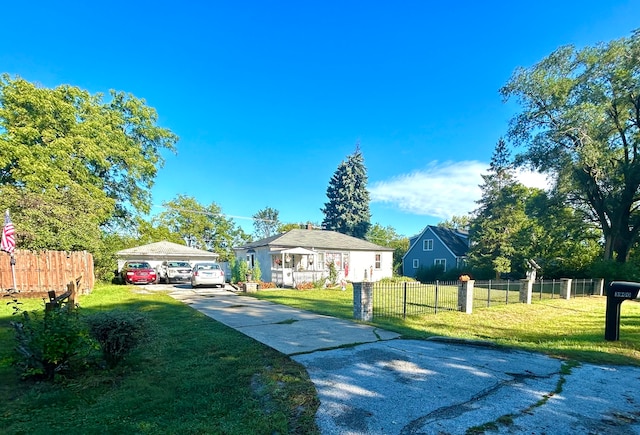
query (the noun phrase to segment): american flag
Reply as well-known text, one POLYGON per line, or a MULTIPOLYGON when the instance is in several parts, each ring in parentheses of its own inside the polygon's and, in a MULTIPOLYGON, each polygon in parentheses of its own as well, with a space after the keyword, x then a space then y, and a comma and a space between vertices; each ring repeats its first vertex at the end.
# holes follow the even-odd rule
POLYGON ((5 214, 4 224, 1 237, 0 244, 0 249, 9 253, 12 253, 15 249, 15 229, 10 219, 8 209, 5 214))

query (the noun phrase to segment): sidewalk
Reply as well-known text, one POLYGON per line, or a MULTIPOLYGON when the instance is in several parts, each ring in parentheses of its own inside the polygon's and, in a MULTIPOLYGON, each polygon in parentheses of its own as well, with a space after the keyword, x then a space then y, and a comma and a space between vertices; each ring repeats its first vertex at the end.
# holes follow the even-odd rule
POLYGON ((640 368, 583 365, 566 370, 562 361, 539 354, 432 340, 403 340, 394 333, 369 326, 307 312, 218 289, 196 290, 176 289, 171 295, 214 319, 288 355, 305 366, 316 387, 321 404, 315 417, 323 434, 465 434, 469 428, 483 427, 486 434, 640 434, 640 368))

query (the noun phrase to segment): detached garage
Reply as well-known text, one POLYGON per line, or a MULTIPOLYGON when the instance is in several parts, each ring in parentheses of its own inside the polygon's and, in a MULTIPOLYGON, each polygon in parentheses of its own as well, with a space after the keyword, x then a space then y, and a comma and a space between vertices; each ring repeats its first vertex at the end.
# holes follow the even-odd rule
POLYGON ((158 268, 163 261, 187 261, 191 264, 208 261, 217 261, 219 254, 182 245, 166 241, 162 241, 123 250, 116 252, 119 273, 126 261, 135 260, 143 260, 149 262, 152 267, 158 268))

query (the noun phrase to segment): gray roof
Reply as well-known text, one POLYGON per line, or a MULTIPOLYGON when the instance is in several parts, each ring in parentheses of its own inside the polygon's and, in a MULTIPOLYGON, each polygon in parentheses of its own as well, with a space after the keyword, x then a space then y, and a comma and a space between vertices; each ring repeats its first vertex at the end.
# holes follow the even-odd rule
POLYGON ((115 253, 119 256, 125 256, 129 257, 134 256, 164 256, 168 257, 195 256, 217 258, 219 254, 186 246, 171 242, 166 241, 162 241, 127 249, 122 250, 115 253))
POLYGON ((244 249, 255 248, 264 246, 289 248, 300 247, 319 249, 328 249, 358 251, 393 251, 393 248, 383 247, 364 240, 333 231, 323 230, 293 229, 293 230, 263 239, 241 246, 235 249, 244 249))
POLYGON ((429 226, 432 232, 437 235, 440 239, 452 252, 457 257, 462 257, 467 255, 469 249, 468 242, 468 235, 466 231, 454 230, 442 227, 434 226, 429 226))

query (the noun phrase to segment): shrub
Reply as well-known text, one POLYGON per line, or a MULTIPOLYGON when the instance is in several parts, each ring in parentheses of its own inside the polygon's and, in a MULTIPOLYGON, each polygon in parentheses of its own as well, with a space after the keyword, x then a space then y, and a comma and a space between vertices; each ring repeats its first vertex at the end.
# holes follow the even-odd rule
POLYGON ((338 272, 334 263, 329 261, 328 266, 329 270, 329 274, 328 279, 331 286, 335 286, 337 284, 338 272))
POLYGON ((395 276, 391 277, 381 278, 379 282, 384 283, 393 283, 410 282, 414 282, 417 280, 415 279, 410 277, 404 276, 395 276))
POLYGON ((314 284, 311 282, 303 282, 296 284, 296 289, 299 290, 307 290, 315 288, 314 284))
POLYGON ((144 314, 136 312, 115 310, 97 313, 87 317, 86 319, 91 335, 99 344, 108 367, 113 368, 140 343, 148 338, 148 319, 144 314))
POLYGON ((56 374, 66 370, 70 372, 86 367, 88 356, 96 346, 90 338, 85 324, 80 320, 79 309, 72 307, 67 303, 62 303, 42 312, 36 311, 26 312, 16 308, 14 314, 19 316, 20 320, 11 322, 17 342, 15 363, 20 371, 23 378, 32 377, 43 378, 47 380, 53 380, 56 374))
POLYGON ((232 276, 231 283, 237 283, 244 282, 247 280, 248 264, 246 260, 238 260, 234 261, 232 269, 232 276))
POLYGON ((263 289, 277 288, 276 284, 272 282, 264 282, 260 281, 260 288, 263 289))
POLYGON ((257 259, 254 260, 254 265, 252 269, 252 277, 253 281, 260 282, 262 273, 261 270, 260 265, 257 259))

